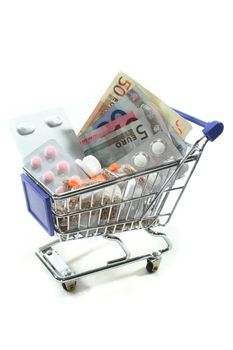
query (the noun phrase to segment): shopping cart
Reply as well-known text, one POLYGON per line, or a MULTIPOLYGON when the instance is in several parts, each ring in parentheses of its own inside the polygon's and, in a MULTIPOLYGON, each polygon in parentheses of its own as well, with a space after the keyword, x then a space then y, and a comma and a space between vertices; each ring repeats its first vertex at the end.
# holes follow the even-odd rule
POLYGON ((157 271, 163 254, 171 248, 171 244, 166 234, 156 230, 168 224, 187 185, 196 167, 208 140, 213 141, 223 132, 223 124, 216 121, 207 123, 178 111, 181 116, 194 123, 204 127, 202 137, 192 144, 187 144, 187 153, 181 160, 170 160, 165 164, 147 170, 129 174, 119 177, 112 176, 111 180, 88 187, 75 190, 60 195, 52 194, 40 183, 25 169, 21 176, 28 210, 50 235, 56 234, 58 238, 54 241, 38 249, 36 254, 56 280, 60 282, 65 290, 70 291, 74 289, 79 278, 104 270, 111 269, 142 260, 147 260, 146 268, 149 273, 157 271), (54 248, 59 243, 84 238, 96 237, 100 236, 111 241, 117 242, 124 252, 123 257, 109 261, 105 265, 89 270, 77 273, 65 262, 54 248), (155 238, 161 238, 165 243, 162 248, 151 253, 131 257, 131 253, 118 234, 127 231, 142 229, 155 238), (119 197, 119 188, 121 193, 119 197))

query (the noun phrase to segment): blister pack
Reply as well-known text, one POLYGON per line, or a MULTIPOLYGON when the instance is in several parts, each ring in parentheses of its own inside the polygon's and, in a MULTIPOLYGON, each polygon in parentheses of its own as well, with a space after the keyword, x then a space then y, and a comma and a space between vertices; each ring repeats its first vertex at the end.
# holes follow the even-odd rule
POLYGON ((37 148, 48 140, 52 139, 56 139, 65 152, 75 159, 76 158, 83 158, 83 153, 73 129, 63 110, 59 108, 30 115, 22 116, 11 120, 10 127, 19 150, 23 158, 30 154, 33 150, 37 148))
POLYGON ((76 181, 77 184, 87 183, 89 180, 89 178, 84 172, 66 152, 62 148, 55 140, 49 140, 31 153, 25 158, 24 163, 24 168, 39 182, 53 193, 59 194, 67 191, 64 185, 64 181, 73 177, 73 181, 76 181))
MULTIPOLYGON (((119 163, 124 164, 129 163, 138 171, 150 168, 155 166, 159 166, 170 161, 181 159, 182 157, 181 155, 174 146, 171 141, 168 137, 163 131, 158 131, 154 137, 149 139, 143 143, 139 144, 133 149, 120 159, 119 158, 119 163)), ((123 139, 122 142, 123 145, 123 139)))

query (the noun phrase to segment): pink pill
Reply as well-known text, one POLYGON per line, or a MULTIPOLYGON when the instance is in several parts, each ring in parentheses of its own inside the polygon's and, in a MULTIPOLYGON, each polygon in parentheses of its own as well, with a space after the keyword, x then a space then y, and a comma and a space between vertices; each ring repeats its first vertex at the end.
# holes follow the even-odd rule
POLYGON ((78 184, 81 183, 81 180, 79 176, 75 175, 74 175, 70 177, 69 181, 73 181, 73 182, 78 184))
POLYGON ((53 172, 49 170, 50 171, 46 171, 43 175, 43 181, 48 184, 49 183, 53 182, 55 177, 55 176, 53 172))
POLYGON ((41 157, 37 156, 36 156, 32 158, 31 161, 31 167, 34 169, 39 169, 42 165, 42 161, 41 157))
POLYGON ((69 170, 69 165, 67 161, 63 160, 61 160, 57 165, 57 170, 59 174, 63 174, 68 172, 69 170))
POLYGON ((49 146, 44 149, 44 154, 46 158, 46 159, 50 160, 48 159, 52 160, 55 159, 57 152, 55 147, 53 146, 49 146))
POLYGON ((64 187, 65 186, 61 186, 57 187, 56 191, 55 189, 56 194, 60 194, 65 192, 66 191, 64 187))

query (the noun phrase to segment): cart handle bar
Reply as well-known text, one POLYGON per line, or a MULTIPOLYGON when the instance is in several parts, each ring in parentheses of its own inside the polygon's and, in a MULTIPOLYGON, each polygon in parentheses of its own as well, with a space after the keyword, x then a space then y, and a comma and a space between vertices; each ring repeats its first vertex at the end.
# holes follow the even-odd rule
POLYGON ((187 120, 203 127, 204 127, 203 132, 205 136, 206 136, 208 140, 213 141, 223 132, 224 126, 222 122, 216 121, 209 122, 205 122, 199 119, 182 112, 176 109, 174 109, 178 114, 187 120))

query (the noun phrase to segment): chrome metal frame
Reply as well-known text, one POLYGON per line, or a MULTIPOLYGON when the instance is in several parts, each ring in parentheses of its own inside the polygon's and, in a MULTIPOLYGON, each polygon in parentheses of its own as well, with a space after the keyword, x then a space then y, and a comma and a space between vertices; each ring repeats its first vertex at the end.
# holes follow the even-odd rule
POLYGON ((80 278, 97 272, 118 267, 127 264, 147 259, 152 262, 158 268, 162 255, 171 249, 171 243, 165 233, 157 232, 157 227, 162 227, 168 224, 197 165, 208 140, 204 135, 196 142, 189 146, 187 154, 180 161, 173 161, 161 166, 116 178, 106 182, 60 195, 51 195, 51 204, 53 215, 55 232, 59 239, 40 248, 36 254, 56 280, 66 285, 71 284, 80 278), (74 272, 59 255, 54 248, 59 242, 83 238, 95 237, 100 235, 105 239, 117 243, 122 249, 124 253, 123 257, 109 261, 103 266, 79 273, 74 272), (123 242, 116 234, 126 231, 131 231, 137 229, 142 229, 154 237, 162 239, 166 243, 165 247, 148 254, 131 257, 131 253, 123 242), (170 208, 167 212, 165 208, 172 195, 174 198, 170 208), (181 173, 185 163, 190 167, 182 177, 181 173), (121 198, 116 198, 117 186, 121 188, 121 198), (163 179, 159 187, 156 183, 159 177, 163 179), (111 197, 106 199, 106 193, 111 193, 111 197), (131 185, 131 192, 127 193, 131 185), (150 182, 152 175, 153 183, 150 182), (141 192, 137 193, 139 187, 141 192), (134 187, 132 185, 133 179, 134 187))
POLYGON ((150 228, 145 232, 147 232, 155 237, 160 238, 166 243, 166 247, 157 251, 151 253, 138 256, 130 258, 131 254, 126 246, 123 242, 119 237, 113 236, 104 235, 101 237, 117 242, 124 252, 125 253, 124 257, 109 261, 103 266, 90 270, 85 271, 80 273, 75 273, 64 261, 53 247, 60 242, 60 240, 56 240, 53 242, 40 248, 36 254, 56 280, 60 282, 64 283, 76 280, 91 274, 102 271, 108 269, 112 269, 123 265, 148 259, 155 260, 161 260, 161 255, 171 249, 171 245, 170 241, 167 236, 163 233, 157 232, 153 232, 150 228))

